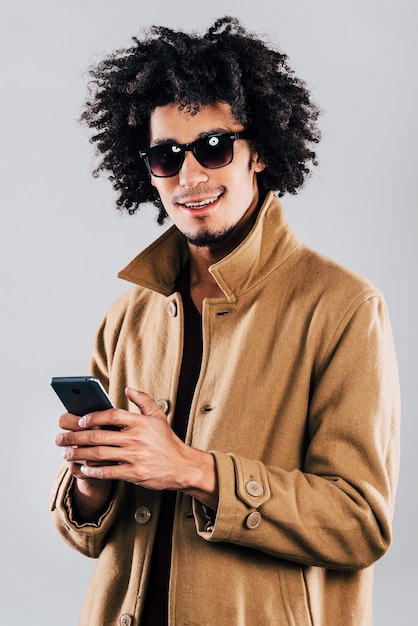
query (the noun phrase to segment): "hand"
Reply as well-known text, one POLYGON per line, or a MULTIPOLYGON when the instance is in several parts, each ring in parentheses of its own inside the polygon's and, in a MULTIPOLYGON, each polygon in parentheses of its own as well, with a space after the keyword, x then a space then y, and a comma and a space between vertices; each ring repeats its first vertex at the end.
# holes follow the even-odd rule
MULTIPOLYGON (((110 480, 101 480, 87 478, 81 470, 81 464, 86 461, 68 461, 69 470, 76 479, 73 489, 72 496, 74 510, 76 518, 79 522, 92 521, 96 520, 108 504, 111 494, 112 488, 112 484, 110 480)), ((82 430, 78 424, 79 416, 66 413, 60 417, 59 424, 61 428, 74 432, 82 430)), ((56 444, 61 446, 62 433, 56 437, 56 444)))
POLYGON ((80 463, 77 476, 90 479, 113 480, 123 480, 155 490, 181 490, 197 498, 212 509, 217 507, 217 485, 215 465, 213 455, 187 445, 177 437, 169 425, 164 413, 147 394, 128 388, 125 395, 140 409, 140 414, 118 409, 112 409, 90 414, 78 419, 75 427, 74 416, 64 417, 59 424, 70 432, 59 434, 56 439, 57 445, 64 447, 64 458, 71 464, 80 463), (120 430, 103 430, 102 426, 116 426, 120 430), (71 428, 69 423, 71 417, 71 428))

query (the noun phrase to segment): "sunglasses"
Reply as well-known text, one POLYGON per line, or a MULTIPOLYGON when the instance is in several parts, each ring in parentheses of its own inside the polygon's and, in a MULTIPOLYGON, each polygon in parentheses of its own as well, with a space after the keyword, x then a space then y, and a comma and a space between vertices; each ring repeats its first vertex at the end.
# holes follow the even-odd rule
POLYGON ((177 174, 180 170, 183 164, 186 152, 191 151, 198 162, 204 167, 211 169, 221 168, 231 163, 234 155, 233 147, 236 140, 248 138, 245 131, 232 133, 218 133, 206 135, 188 144, 179 144, 172 141, 167 141, 150 148, 146 151, 140 153, 150 173, 156 177, 171 177, 177 174))

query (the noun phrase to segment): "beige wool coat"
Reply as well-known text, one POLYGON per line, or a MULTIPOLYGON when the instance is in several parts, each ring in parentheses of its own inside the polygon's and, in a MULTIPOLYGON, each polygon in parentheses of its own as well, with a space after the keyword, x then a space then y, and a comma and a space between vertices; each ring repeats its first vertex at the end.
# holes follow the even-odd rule
MULTIPOLYGON (((266 199, 253 229, 237 249, 209 269, 226 297, 205 300, 203 308, 203 359, 188 422, 187 443, 214 453, 219 481, 219 506, 215 517, 188 496, 178 493, 175 513, 170 588, 170 626, 370 626, 372 622, 372 591, 373 563, 385 553, 391 542, 391 524, 398 471, 399 388, 393 340, 384 300, 374 285, 305 247, 287 225, 279 200, 271 192, 266 199)), ((182 300, 172 286, 189 253, 174 226, 142 253, 119 276, 137 284, 114 303, 99 329, 93 353, 91 371, 103 381, 116 405, 127 408, 124 389, 127 385, 145 391, 167 406, 168 420, 173 416, 182 352, 183 324, 182 300)), ((160 494, 126 483, 119 483, 110 509, 95 523, 79 525, 72 515, 70 491, 71 477, 64 465, 58 474, 51 496, 51 508, 57 529, 72 547, 98 560, 83 607, 79 626, 139 626, 159 506, 160 494)))

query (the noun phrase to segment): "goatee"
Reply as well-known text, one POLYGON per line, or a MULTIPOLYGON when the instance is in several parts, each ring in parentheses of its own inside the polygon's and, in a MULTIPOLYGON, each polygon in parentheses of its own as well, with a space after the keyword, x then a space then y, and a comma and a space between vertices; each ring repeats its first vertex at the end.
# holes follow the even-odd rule
POLYGON ((235 226, 229 226, 222 230, 223 231, 213 232, 209 230, 204 230, 195 235, 193 235, 186 233, 182 233, 183 238, 185 239, 187 243, 191 244, 197 247, 208 247, 216 245, 221 243, 227 239, 227 238, 233 230, 235 226))

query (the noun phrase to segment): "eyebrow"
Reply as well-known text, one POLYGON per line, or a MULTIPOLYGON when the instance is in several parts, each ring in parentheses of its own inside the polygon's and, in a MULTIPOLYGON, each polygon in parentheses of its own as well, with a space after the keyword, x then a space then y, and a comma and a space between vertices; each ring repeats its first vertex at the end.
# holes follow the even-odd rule
POLYGON ((180 143, 180 142, 173 138, 167 137, 169 138, 159 139, 151 144, 150 147, 156 147, 163 144, 175 144, 180 146, 182 145, 186 145, 193 142, 208 136, 220 134, 232 134, 235 132, 243 132, 241 131, 234 131, 229 129, 221 128, 216 128, 199 133, 191 142, 187 142, 187 144, 180 143))

